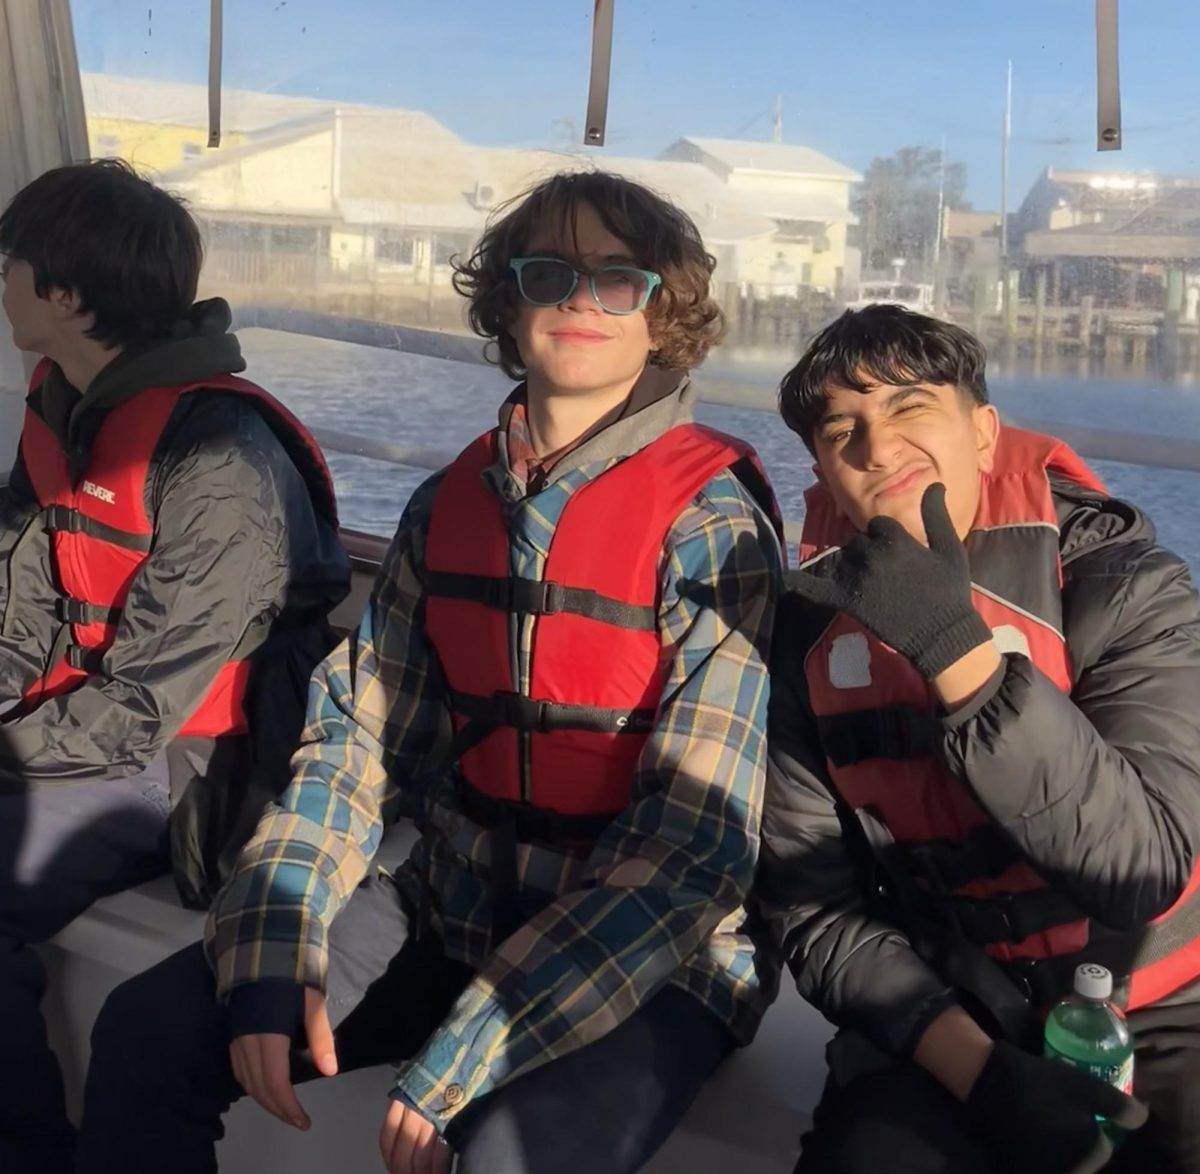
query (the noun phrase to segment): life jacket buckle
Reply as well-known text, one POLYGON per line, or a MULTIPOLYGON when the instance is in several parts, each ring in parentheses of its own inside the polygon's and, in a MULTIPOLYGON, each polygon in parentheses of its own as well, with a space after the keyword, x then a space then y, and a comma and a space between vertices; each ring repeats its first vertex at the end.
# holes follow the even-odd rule
POLYGON ((55 608, 56 616, 60 623, 80 625, 87 623, 84 610, 85 606, 83 602, 72 597, 59 597, 55 602, 55 608))
POLYGON ((46 531, 52 533, 58 532, 73 534, 83 533, 83 516, 78 510, 59 504, 47 507, 44 513, 46 531))
POLYGON ((565 590, 561 584, 553 581, 543 581, 542 586, 542 597, 539 610, 541 614, 546 616, 559 614, 564 610, 566 601, 565 590))
POLYGON ((499 692, 492 695, 492 700, 498 708, 496 724, 534 733, 549 733, 549 701, 530 698, 517 692, 499 692))

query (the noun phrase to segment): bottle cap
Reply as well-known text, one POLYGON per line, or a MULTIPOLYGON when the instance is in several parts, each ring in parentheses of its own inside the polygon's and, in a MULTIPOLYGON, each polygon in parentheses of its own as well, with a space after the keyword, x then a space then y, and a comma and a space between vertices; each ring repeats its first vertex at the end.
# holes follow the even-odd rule
POLYGON ((1090 1000, 1106 1001, 1112 996, 1113 980, 1111 972, 1101 965, 1088 963, 1079 965, 1075 970, 1074 983, 1074 990, 1077 995, 1090 1000))

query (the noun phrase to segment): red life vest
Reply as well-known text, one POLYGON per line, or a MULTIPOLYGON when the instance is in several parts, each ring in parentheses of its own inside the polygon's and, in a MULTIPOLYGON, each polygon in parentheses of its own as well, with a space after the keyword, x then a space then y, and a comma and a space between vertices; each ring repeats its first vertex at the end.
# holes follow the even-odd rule
MULTIPOLYGON (((1200 976, 1200 947, 1193 936, 1162 958, 1143 930, 1123 936, 1094 925, 1062 893, 1052 888, 935 755, 938 736, 935 701, 926 683, 906 659, 840 612, 805 656, 806 681, 830 773, 840 798, 864 824, 878 853, 882 824, 887 874, 901 869, 909 895, 986 952, 1035 1002, 1047 1002, 1070 990, 1070 974, 1076 961, 1103 961, 1129 982, 1128 1008, 1145 1007, 1200 976)), ((975 607, 992 628, 1001 651, 1024 653, 1063 693, 1072 690, 1072 666, 1062 631, 1059 531, 1048 475, 1057 474, 1089 491, 1106 492, 1094 474, 1065 444, 1051 437, 1003 427, 993 471, 983 477, 977 518, 965 541, 970 556, 975 607)), ((817 574, 822 560, 854 533, 826 491, 819 485, 809 492, 800 555, 817 574)), ((1200 887, 1199 871, 1177 903, 1153 925, 1167 926, 1200 887)))
MULTIPOLYGON (((91 676, 104 674, 104 656, 116 638, 121 612, 133 580, 154 547, 155 519, 147 512, 146 483, 152 456, 180 397, 196 390, 238 394, 251 399, 290 453, 308 483, 318 510, 336 525, 333 483, 321 451, 307 430, 282 404, 254 384, 229 374, 190 384, 142 390, 107 413, 92 442, 85 470, 75 478, 59 438, 31 404, 27 408, 19 447, 51 537, 51 556, 59 598, 59 618, 70 625, 71 644, 23 698, 31 709, 47 698, 69 692, 91 676)), ((250 670, 250 641, 244 641, 180 731, 180 736, 214 737, 245 732, 247 722, 243 704, 250 670)), ((52 366, 44 359, 32 373, 31 400, 52 366)))
POLYGON ((639 754, 653 726, 668 667, 657 624, 662 553, 670 527, 697 493, 721 470, 741 468, 750 489, 758 480, 772 515, 778 512, 751 447, 698 424, 677 427, 571 494, 556 524, 541 581, 511 577, 509 535, 501 500, 483 483, 483 472, 497 460, 497 434, 494 430, 474 441, 449 468, 436 495, 425 553, 426 628, 446 678, 462 755, 458 763, 467 788, 494 802, 560 815, 580 826, 599 826, 627 806, 639 754), (519 624, 533 622, 531 675, 524 685, 512 677, 519 624))

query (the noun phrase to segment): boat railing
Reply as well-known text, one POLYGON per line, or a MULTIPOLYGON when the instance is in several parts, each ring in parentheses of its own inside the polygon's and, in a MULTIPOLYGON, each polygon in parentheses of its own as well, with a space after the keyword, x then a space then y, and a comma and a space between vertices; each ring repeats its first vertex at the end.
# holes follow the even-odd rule
MULTIPOLYGON (((477 338, 410 326, 401 326, 310 311, 254 307, 239 311, 236 324, 242 328, 259 327, 456 362, 484 365, 483 345, 477 338)), ((1200 443, 1190 439, 1077 425, 1056 421, 1038 421, 1008 418, 1010 423, 1053 433, 1085 457, 1155 468, 1200 473, 1200 443)), ((454 458, 452 452, 401 443, 353 432, 321 427, 314 429, 314 434, 327 451, 432 471, 442 468, 454 458)), ((776 388, 747 378, 744 373, 717 360, 707 361, 695 376, 701 401, 747 410, 776 411, 776 388)))

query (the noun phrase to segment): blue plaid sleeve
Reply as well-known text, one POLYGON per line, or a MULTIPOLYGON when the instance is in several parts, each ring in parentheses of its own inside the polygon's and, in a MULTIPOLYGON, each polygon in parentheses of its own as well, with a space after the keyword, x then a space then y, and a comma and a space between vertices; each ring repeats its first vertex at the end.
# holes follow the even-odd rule
POLYGON ((417 490, 407 506, 358 627, 318 667, 310 683, 307 724, 293 762, 293 779, 277 804, 270 805, 241 854, 234 875, 218 897, 208 920, 206 940, 223 998, 240 985, 266 980, 292 981, 324 990, 329 925, 366 874, 390 814, 403 804, 406 790, 448 735, 448 719, 440 689, 430 677, 436 666, 420 620, 421 588, 416 569, 439 478, 432 478, 417 490))

